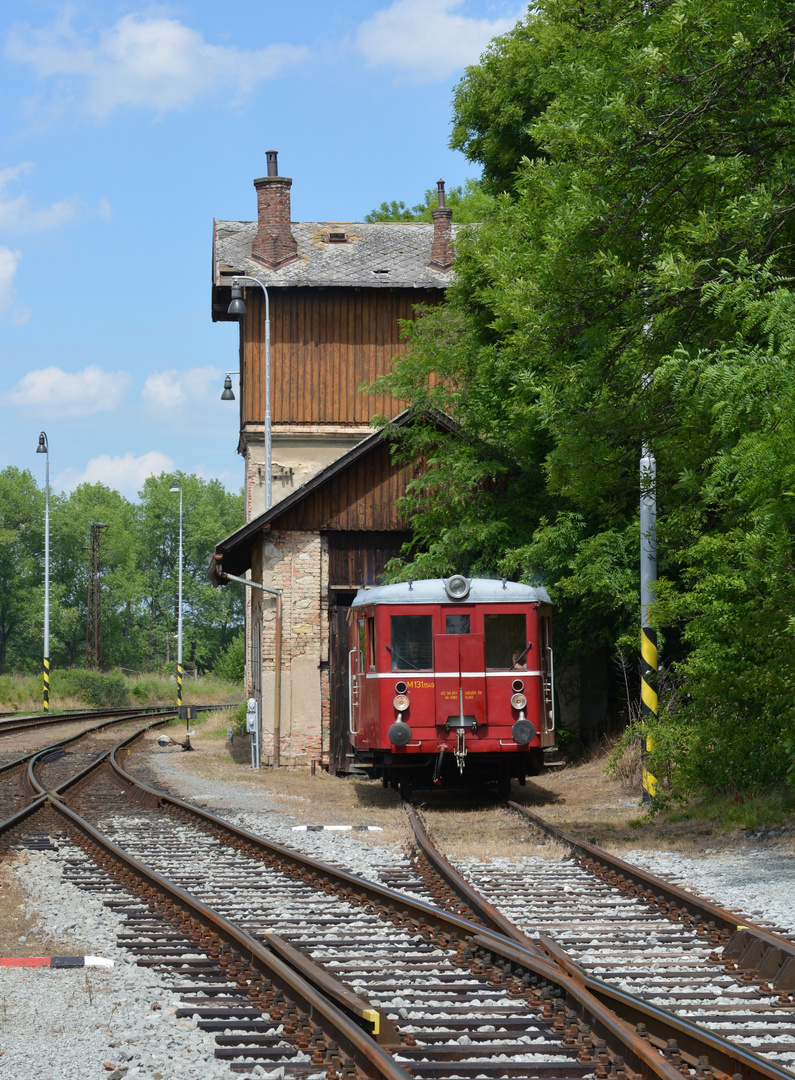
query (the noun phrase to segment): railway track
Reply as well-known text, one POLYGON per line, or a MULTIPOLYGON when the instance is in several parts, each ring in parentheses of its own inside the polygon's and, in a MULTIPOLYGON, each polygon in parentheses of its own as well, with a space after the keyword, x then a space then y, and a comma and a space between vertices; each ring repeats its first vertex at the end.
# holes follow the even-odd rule
POLYGON ((133 713, 129 710, 100 710, 94 713, 86 713, 74 718, 77 722, 104 717, 99 723, 40 749, 0 762, 0 821, 4 820, 44 793, 92 763, 112 748, 116 740, 108 742, 108 730, 132 724, 136 732, 140 730, 140 720, 155 714, 158 718, 152 724, 164 723, 176 715, 176 709, 159 709, 133 713))
MULTIPOLYGON (((429 1077, 663 1077, 672 1080, 686 1072, 707 1078, 738 1074, 747 1080, 792 1076, 778 1064, 689 1026, 687 1047, 660 1042, 661 1014, 645 1032, 636 1014, 650 1007, 627 993, 615 995, 609 1007, 598 997, 596 981, 549 943, 544 947, 494 929, 489 908, 472 909, 471 898, 455 901, 467 918, 346 874, 229 825, 207 812, 138 783, 130 773, 135 735, 67 779, 51 783, 48 795, 33 773, 41 795, 0 827, 0 843, 24 844, 31 833, 45 830, 69 851, 67 874, 74 883, 97 894, 126 919, 125 942, 140 962, 156 968, 183 997, 184 1013, 216 1036, 216 1056, 244 1074, 258 1064, 298 1077, 429 1077)), ((443 899, 449 904, 455 891, 445 882, 443 899)))
MULTIPOLYGON (((44 712, 44 713, 19 716, 12 714, 8 717, 0 717, 0 737, 10 735, 37 728, 43 728, 103 719, 137 718, 143 716, 174 715, 174 708, 166 706, 156 706, 143 708, 139 706, 87 710, 83 711, 75 710, 60 713, 44 712)), ((200 705, 199 710, 209 707, 200 705)))
POLYGON ((412 807, 407 808, 420 854, 415 877, 402 883, 413 891, 425 889, 429 898, 448 903, 451 894, 478 912, 485 924, 522 943, 540 941, 547 954, 591 977, 586 984, 605 1001, 611 1000, 607 984, 652 1006, 647 1016, 638 1010, 636 1019, 646 1024, 646 1031, 661 1030, 654 1010, 674 1013, 684 1022, 677 1039, 679 1051, 690 1045, 687 1027, 692 1022, 735 1041, 791 1070, 795 1062, 794 1001, 789 992, 795 987, 795 942, 780 928, 759 925, 659 879, 591 845, 581 844, 517 804, 512 805, 534 825, 571 851, 571 861, 535 859, 505 867, 469 859, 455 867, 434 847, 412 807))

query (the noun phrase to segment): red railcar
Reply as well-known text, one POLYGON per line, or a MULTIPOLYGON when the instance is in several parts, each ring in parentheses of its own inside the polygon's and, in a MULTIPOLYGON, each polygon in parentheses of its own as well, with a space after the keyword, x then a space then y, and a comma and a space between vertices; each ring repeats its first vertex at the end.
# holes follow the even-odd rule
POLYGON ((349 647, 349 722, 355 765, 405 794, 413 788, 452 783, 496 783, 501 794, 508 793, 512 776, 520 781, 543 770, 545 753, 554 755, 555 742, 551 605, 546 589, 498 580, 465 578, 457 574, 449 579, 417 581, 360 590, 351 607, 349 647))

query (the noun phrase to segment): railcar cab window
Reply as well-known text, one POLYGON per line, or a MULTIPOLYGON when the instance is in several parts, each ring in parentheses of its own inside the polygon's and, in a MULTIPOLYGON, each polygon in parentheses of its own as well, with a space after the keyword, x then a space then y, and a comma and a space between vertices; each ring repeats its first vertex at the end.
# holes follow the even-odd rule
POLYGON ((462 635, 470 633, 470 614, 455 613, 446 615, 446 635, 462 635))
POLYGON ((526 616, 522 614, 484 614, 485 663, 487 669, 522 670, 527 668, 528 643, 526 623, 526 616))
POLYGON ((419 670, 431 670, 433 665, 433 651, 432 644, 433 636, 432 615, 401 615, 391 617, 391 643, 390 650, 392 671, 419 670))

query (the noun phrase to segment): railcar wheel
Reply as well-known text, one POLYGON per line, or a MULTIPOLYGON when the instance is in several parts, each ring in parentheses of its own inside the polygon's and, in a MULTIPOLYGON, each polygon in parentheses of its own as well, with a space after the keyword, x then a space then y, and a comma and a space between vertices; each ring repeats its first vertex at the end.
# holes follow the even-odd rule
POLYGON ((404 801, 408 800, 412 792, 412 786, 410 781, 405 779, 401 779, 398 784, 398 788, 400 796, 404 801))

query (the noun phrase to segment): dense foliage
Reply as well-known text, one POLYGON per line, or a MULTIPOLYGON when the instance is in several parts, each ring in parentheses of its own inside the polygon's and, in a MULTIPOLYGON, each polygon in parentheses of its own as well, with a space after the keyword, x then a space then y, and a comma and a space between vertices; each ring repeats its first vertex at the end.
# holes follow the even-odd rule
POLYGON ((456 275, 447 303, 408 327, 410 351, 385 383, 396 396, 413 401, 420 417, 440 408, 461 422, 461 435, 443 440, 431 424, 416 426, 403 437, 405 453, 425 452, 431 472, 408 496, 417 538, 407 557, 417 574, 458 570, 518 574, 547 582, 560 611, 558 642, 570 659, 637 642, 639 459, 642 445, 652 446, 658 465, 660 584, 655 614, 669 658, 656 765, 674 786, 746 790, 782 780, 795 734, 795 681, 789 656, 795 631, 794 529, 795 299, 792 286, 795 233, 795 10, 782 0, 543 0, 465 76, 456 93, 453 142, 484 168, 484 184, 493 198, 486 222, 458 233, 456 275))
MULTIPOLYGON (((135 504, 102 484, 82 484, 69 495, 50 494, 50 652, 53 669, 81 666, 85 663, 89 556, 89 522, 100 522, 109 527, 101 535, 101 601, 103 666, 148 671, 159 670, 176 659, 179 529, 179 495, 169 491, 173 477, 164 475, 147 479, 135 504)), ((238 589, 213 590, 207 576, 207 555, 219 540, 243 523, 243 496, 229 494, 218 481, 183 475, 183 664, 209 671, 232 641, 237 639, 243 623, 242 597, 238 589)), ((40 666, 42 649, 44 536, 44 495, 31 473, 10 467, 0 472, 0 674, 4 670, 35 671, 40 666)))

